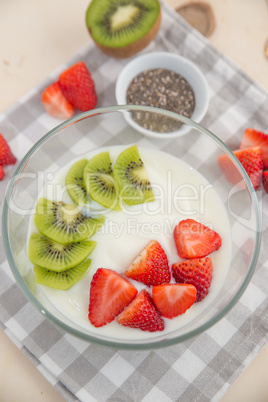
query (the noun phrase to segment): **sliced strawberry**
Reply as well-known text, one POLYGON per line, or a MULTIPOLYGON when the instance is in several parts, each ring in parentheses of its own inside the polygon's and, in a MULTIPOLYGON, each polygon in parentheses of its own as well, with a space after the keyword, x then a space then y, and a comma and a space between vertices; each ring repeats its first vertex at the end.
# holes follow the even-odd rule
MULTIPOLYGON (((261 179, 263 167, 263 161, 261 147, 258 146, 234 151, 234 154, 238 159, 246 171, 255 189, 257 189, 261 183, 261 179)), ((218 161, 219 165, 224 173, 226 177, 230 182, 235 184, 242 180, 241 175, 231 160, 226 154, 219 156, 218 161)))
POLYGON ((41 96, 41 100, 44 107, 47 112, 52 116, 56 118, 65 120, 69 118, 73 115, 74 111, 74 107, 70 104, 64 96, 58 84, 59 83, 53 83, 45 89, 41 96))
POLYGON ((138 292, 136 288, 127 280, 111 269, 99 268, 94 275, 91 282, 90 295, 89 312, 88 317, 91 323, 96 327, 100 327, 109 323, 114 320, 117 315, 121 313, 126 306, 135 298, 138 292))
POLYGON ((213 267, 212 262, 210 257, 206 257, 197 259, 187 260, 173 264, 172 267, 172 273, 174 278, 177 283, 183 283, 192 284, 197 289, 196 302, 201 301, 208 293, 211 283, 213 267))
POLYGON ((167 257, 165 252, 158 241, 152 240, 143 250, 127 269, 124 274, 128 277, 143 283, 149 286, 153 285, 157 285, 170 282, 171 275, 170 271, 167 257))
POLYGON ((179 224, 175 227, 173 232, 174 236, 175 243, 179 257, 183 258, 187 258, 191 259, 204 257, 216 250, 221 246, 222 242, 220 235, 211 229, 204 225, 192 219, 187 219, 179 222, 179 224))
POLYGON ((266 192, 267 194, 268 192, 268 170, 264 170, 262 174, 262 181, 264 189, 266 192))
POLYGON ((153 303, 152 299, 147 291, 144 288, 132 302, 117 318, 117 322, 122 325, 125 326, 151 332, 160 331, 164 331, 164 322, 160 314, 157 310, 153 303))
POLYGON ((241 149, 250 148, 256 146, 260 146, 262 151, 262 155, 264 164, 264 168, 268 168, 268 135, 263 132, 256 130, 252 128, 248 128, 244 131, 239 148, 241 149))
POLYGON ((0 181, 3 180, 4 176, 5 178, 5 173, 3 168, 4 167, 0 165, 0 181))
POLYGON ((80 111, 87 111, 95 108, 97 104, 97 96, 95 90, 95 85, 93 80, 87 67, 84 62, 80 61, 63 72, 59 77, 59 85, 64 95, 69 102, 80 111))
POLYGON ((194 285, 183 283, 184 284, 179 283, 175 284, 166 284, 154 286, 152 290, 152 298, 155 305, 162 316, 171 319, 185 313, 194 303, 196 300, 197 291, 194 285))
POLYGON ((0 132, 0 164, 1 166, 6 165, 12 165, 16 163, 16 159, 14 155, 13 155, 9 146, 6 140, 0 132))

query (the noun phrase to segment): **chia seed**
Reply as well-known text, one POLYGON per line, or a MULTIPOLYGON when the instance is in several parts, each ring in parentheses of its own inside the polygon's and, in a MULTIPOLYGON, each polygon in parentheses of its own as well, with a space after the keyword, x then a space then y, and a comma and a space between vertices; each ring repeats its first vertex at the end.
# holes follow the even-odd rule
MULTIPOLYGON (((136 76, 131 82, 127 90, 127 103, 134 105, 142 105, 156 107, 177 113, 188 118, 191 117, 195 107, 195 98, 193 89, 187 80, 179 74, 170 70, 162 68, 158 68, 145 71, 136 76)), ((178 121, 169 117, 149 114, 145 112, 132 112, 133 119, 142 127, 149 130, 159 132, 170 132, 177 129, 182 125, 178 121)))

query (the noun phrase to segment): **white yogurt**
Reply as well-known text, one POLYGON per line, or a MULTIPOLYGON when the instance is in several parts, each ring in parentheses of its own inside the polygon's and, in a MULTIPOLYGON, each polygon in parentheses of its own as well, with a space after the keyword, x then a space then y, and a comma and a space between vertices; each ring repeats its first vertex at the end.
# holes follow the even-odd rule
MULTIPOLYGON (((101 209, 106 219, 101 229, 91 239, 97 241, 97 246, 89 257, 92 261, 90 270, 86 277, 67 291, 61 291, 38 285, 43 293, 56 308, 60 312, 73 322, 90 333, 101 334, 117 340, 124 339, 144 339, 149 338, 173 331, 189 323, 202 313, 215 299, 228 272, 231 254, 230 229, 225 209, 213 187, 202 175, 185 163, 169 154, 159 151, 139 147, 139 151, 148 173, 154 191, 155 201, 150 203, 130 207, 125 205, 123 211, 110 211, 101 209), (165 331, 152 333, 121 326, 115 321, 101 328, 96 328, 88 321, 89 288, 92 277, 98 268, 110 268, 122 274, 144 247, 153 239, 159 241, 167 255, 170 265, 180 260, 177 254, 173 237, 173 229, 180 220, 189 218, 195 219, 219 233, 222 239, 222 245, 220 249, 210 255, 213 263, 213 276, 209 293, 203 301, 196 303, 184 314, 171 320, 165 319, 165 331)), ((45 186, 40 195, 46 198, 71 202, 64 185, 66 174, 75 160, 59 171, 52 182, 45 186)), ((95 154, 102 151, 109 151, 113 163, 119 154, 126 146, 115 146, 105 149, 99 149, 82 157, 89 159, 95 154)), ((130 280, 139 290, 146 286, 134 281, 130 280)), ((29 231, 35 230, 33 222, 29 231)), ((102 208, 96 204, 96 208, 102 208)))

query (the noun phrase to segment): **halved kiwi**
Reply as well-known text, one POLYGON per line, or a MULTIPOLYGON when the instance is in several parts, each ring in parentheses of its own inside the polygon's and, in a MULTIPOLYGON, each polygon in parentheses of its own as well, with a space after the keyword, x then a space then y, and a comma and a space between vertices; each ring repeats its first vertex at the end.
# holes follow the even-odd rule
POLYGON ((65 271, 83 262, 93 250, 96 245, 95 241, 84 240, 80 242, 63 245, 37 233, 32 233, 32 234, 29 240, 28 249, 28 255, 30 260, 33 264, 49 270, 60 272, 65 271))
POLYGON ((95 43, 103 52, 109 56, 117 58, 124 58, 132 56, 147 46, 154 38, 159 30, 161 19, 161 8, 158 0, 93 0, 88 7, 86 14, 86 24, 90 34, 95 43))
POLYGON ((87 159, 82 159, 73 164, 68 172, 66 176, 65 183, 67 191, 69 195, 75 204, 80 205, 87 204, 90 202, 90 198, 85 186, 83 176, 84 169, 87 163, 87 159))
POLYGON ((146 202, 150 202, 154 201, 154 196, 149 178, 146 169, 142 160, 140 156, 139 151, 137 145, 133 145, 120 153, 115 163, 114 168, 114 177, 117 182, 119 187, 119 191, 120 195, 125 203, 129 205, 133 205, 140 204, 146 202))
POLYGON ((118 188, 117 184, 114 179, 111 160, 108 152, 103 152, 94 156, 88 163, 84 169, 84 180, 87 191, 92 199, 107 208, 117 210, 121 210, 121 204, 118 192, 118 188))
POLYGON ((101 227, 104 221, 103 215, 98 218, 87 217, 83 215, 77 206, 65 203, 61 201, 57 202, 49 200, 45 198, 40 198, 37 204, 35 218, 35 223, 40 233, 61 244, 67 244, 80 241, 90 237, 101 227))
POLYGON ((62 272, 53 271, 48 269, 36 266, 33 268, 35 279, 38 284, 44 285, 55 289, 64 290, 64 291, 68 290, 84 277, 91 263, 91 259, 87 259, 87 260, 80 264, 74 267, 62 272))

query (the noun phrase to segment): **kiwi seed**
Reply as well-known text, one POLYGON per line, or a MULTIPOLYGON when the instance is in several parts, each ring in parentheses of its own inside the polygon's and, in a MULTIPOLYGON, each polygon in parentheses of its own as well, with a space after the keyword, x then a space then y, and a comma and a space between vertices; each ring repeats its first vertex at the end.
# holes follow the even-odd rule
POLYGON ((118 184, 119 188, 120 195, 126 204, 131 205, 141 204, 141 203, 154 201, 154 197, 152 188, 146 169, 142 160, 139 153, 137 145, 133 145, 120 153, 115 163, 114 168, 114 177, 118 184))
POLYGON ((60 272, 67 270, 83 262, 93 250, 96 245, 96 241, 82 240, 84 241, 64 245, 56 242, 44 236, 37 233, 32 233, 28 245, 28 255, 30 260, 33 264, 49 270, 60 272))
POLYGON ((104 207, 116 210, 120 210, 121 206, 118 191, 118 187, 116 181, 114 180, 111 160, 108 152, 103 152, 96 155, 89 161, 84 170, 84 180, 87 191, 92 199, 97 202, 104 207))
POLYGON ((88 161, 86 159, 82 159, 72 165, 68 172, 66 176, 65 183, 67 191, 69 195, 75 204, 80 205, 87 204, 91 201, 88 193, 87 194, 86 188, 84 183, 83 174, 84 169, 88 161))
POLYGON ((96 218, 84 216, 77 206, 65 203, 61 201, 59 202, 52 201, 45 198, 40 198, 37 204, 35 218, 36 225, 40 233, 59 243, 66 244, 80 241, 90 237, 101 227, 104 221, 104 217, 102 216, 96 218))

